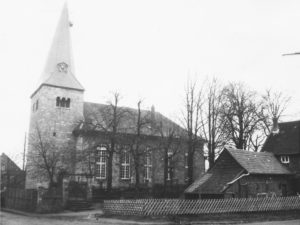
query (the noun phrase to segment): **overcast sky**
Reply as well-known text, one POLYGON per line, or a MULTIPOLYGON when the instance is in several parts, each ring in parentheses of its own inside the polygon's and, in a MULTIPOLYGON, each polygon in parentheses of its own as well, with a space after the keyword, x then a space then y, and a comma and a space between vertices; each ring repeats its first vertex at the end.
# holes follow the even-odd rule
MULTIPOLYGON (((181 108, 185 85, 188 78, 196 78, 200 82, 208 76, 215 76, 225 83, 229 81, 242 81, 260 93, 268 87, 281 91, 293 97, 284 120, 295 120, 300 118, 300 55, 282 57, 283 53, 300 51, 300 1, 258 0, 235 0, 204 1, 198 0, 151 0, 147 1, 139 0, 68 0, 70 19, 74 25, 71 30, 73 50, 75 62, 75 74, 85 89, 85 101, 105 103, 112 91, 119 91, 123 97, 121 104, 134 107, 140 98, 144 99, 144 108, 149 108, 154 104, 157 111, 176 120, 181 108)), ((0 90, 1 106, 0 152, 5 152, 14 159, 21 159, 20 154, 23 150, 24 136, 29 124, 30 96, 36 88, 36 83, 43 70, 48 52, 64 2, 60 0, 0 0, 0 44, 1 86, 0 90)))

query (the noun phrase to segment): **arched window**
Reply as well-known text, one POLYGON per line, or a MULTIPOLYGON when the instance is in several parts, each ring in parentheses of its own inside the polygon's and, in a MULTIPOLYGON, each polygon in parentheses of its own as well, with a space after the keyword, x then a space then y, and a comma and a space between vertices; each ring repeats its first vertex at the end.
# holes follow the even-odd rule
POLYGON ((65 107, 66 103, 66 102, 65 98, 62 98, 61 103, 61 107, 65 107))
POLYGON ((69 97, 66 101, 66 107, 69 108, 70 108, 70 99, 69 97))
POLYGON ((147 149, 147 151, 145 155, 145 159, 144 172, 144 180, 147 181, 151 181, 152 165, 152 159, 151 150, 147 149))
POLYGON ((101 147, 97 147, 96 152, 96 178, 99 179, 105 179, 106 177, 106 166, 107 158, 106 147, 104 146, 99 146, 101 147))
POLYGON ((121 153, 121 168, 120 175, 121 179, 125 180, 126 179, 130 179, 130 155, 128 150, 127 149, 123 149, 123 151, 121 153))
POLYGON ((57 97, 56 100, 56 107, 60 107, 60 97, 57 97))

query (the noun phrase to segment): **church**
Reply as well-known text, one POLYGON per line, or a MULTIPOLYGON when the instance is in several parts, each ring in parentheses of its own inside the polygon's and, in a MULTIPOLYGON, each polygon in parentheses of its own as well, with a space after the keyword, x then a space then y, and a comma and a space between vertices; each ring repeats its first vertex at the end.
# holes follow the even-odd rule
POLYGON ((110 188, 127 188, 135 186, 141 186, 151 188, 157 185, 185 186, 189 182, 188 172, 189 168, 188 157, 192 158, 193 179, 204 173, 203 139, 198 140, 196 150, 193 155, 189 155, 186 138, 186 130, 154 109, 146 110, 141 109, 139 104, 136 109, 125 107, 117 106, 118 94, 114 95, 114 101, 110 104, 93 103, 84 101, 84 88, 76 78, 74 72, 74 67, 70 37, 70 25, 67 6, 65 5, 62 12, 43 72, 36 88, 31 95, 31 109, 28 146, 27 163, 26 188, 37 188, 42 186, 46 187, 62 179, 64 183, 73 182, 85 183, 91 188, 105 189, 110 188))

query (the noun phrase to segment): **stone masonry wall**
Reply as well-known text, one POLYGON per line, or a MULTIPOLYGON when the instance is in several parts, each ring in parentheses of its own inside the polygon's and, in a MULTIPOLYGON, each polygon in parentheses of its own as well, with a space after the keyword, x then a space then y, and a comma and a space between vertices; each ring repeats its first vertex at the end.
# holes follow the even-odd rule
MULTIPOLYGON (((74 128, 83 117, 83 92, 81 91, 55 87, 45 86, 44 84, 31 99, 31 113, 29 131, 28 151, 29 155, 35 151, 33 145, 36 140, 37 126, 41 132, 42 136, 45 141, 50 141, 56 146, 61 149, 70 149, 70 153, 75 150, 75 140, 72 134, 74 128), (63 97, 71 99, 70 108, 60 107, 56 106, 56 97, 63 97), (38 101, 38 108, 32 106, 38 101)), ((27 167, 26 188, 34 188, 41 183, 44 184, 48 182, 44 177, 39 177, 33 174, 34 167, 33 167, 31 158, 27 157, 27 167)), ((70 170, 71 165, 66 165, 70 170)))

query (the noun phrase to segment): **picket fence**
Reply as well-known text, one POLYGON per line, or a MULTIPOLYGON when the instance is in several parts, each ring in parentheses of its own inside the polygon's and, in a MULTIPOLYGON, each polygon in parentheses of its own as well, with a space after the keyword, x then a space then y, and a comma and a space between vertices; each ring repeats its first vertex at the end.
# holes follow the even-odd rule
POLYGON ((137 215, 141 216, 156 215, 191 215, 217 213, 228 213, 251 212, 264 212, 273 211, 296 210, 300 210, 300 197, 296 196, 289 197, 265 198, 256 198, 240 199, 236 198, 226 199, 191 200, 181 199, 149 199, 127 200, 110 200, 104 201, 104 209, 105 213, 113 215, 137 215))

